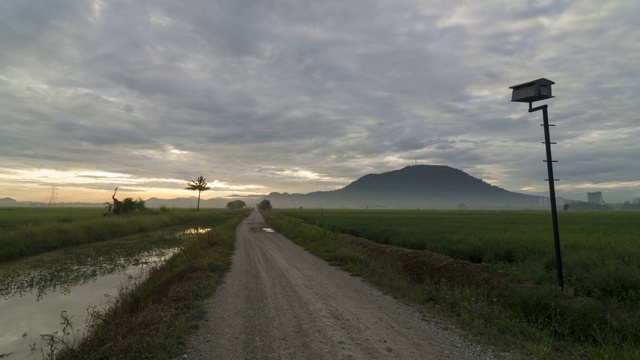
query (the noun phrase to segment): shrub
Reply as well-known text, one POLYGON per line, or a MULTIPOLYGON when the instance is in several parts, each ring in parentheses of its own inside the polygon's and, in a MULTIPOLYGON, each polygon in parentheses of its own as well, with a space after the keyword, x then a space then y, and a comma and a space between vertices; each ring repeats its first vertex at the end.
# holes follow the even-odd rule
POLYGON ((107 202, 104 203, 105 209, 105 215, 112 214, 126 214, 146 210, 146 205, 145 201, 140 198, 136 200, 132 198, 125 198, 122 202, 118 202, 115 207, 114 204, 107 202))

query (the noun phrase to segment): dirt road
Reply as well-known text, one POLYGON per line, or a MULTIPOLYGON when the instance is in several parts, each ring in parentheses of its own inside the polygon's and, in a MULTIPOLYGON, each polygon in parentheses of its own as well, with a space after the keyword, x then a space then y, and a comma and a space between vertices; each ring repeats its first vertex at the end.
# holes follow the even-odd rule
POLYGON ((224 282, 207 303, 207 318, 196 333, 189 339, 188 350, 182 359, 492 359, 495 355, 485 348, 470 343, 454 333, 422 318, 416 311, 377 290, 360 280, 316 258, 281 235, 263 230, 268 227, 259 212, 255 211, 236 228, 236 247, 232 267, 224 282))

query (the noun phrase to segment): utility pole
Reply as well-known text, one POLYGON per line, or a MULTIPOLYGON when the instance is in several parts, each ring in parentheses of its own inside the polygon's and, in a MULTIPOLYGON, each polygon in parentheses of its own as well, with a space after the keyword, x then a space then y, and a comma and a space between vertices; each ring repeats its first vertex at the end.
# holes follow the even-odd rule
POLYGON ((544 78, 509 87, 513 90, 511 101, 518 102, 525 102, 529 104, 529 113, 542 110, 543 114, 543 123, 545 139, 546 157, 547 168, 550 197, 554 238, 555 253, 558 285, 564 292, 564 286, 563 271, 561 255, 556 201, 555 188, 554 182, 559 180, 554 178, 553 169, 553 163, 551 149, 551 145, 556 143, 550 142, 550 134, 549 127, 554 125, 549 125, 548 114, 548 105, 544 105, 533 108, 532 103, 536 101, 549 99, 553 98, 552 93, 551 85, 555 84, 554 82, 544 78))

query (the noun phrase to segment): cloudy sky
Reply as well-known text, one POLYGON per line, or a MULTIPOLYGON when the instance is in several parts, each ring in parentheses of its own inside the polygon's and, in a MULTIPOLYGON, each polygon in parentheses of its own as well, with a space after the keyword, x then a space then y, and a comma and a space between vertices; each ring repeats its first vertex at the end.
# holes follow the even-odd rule
POLYGON ((0 9, 0 196, 23 201, 48 201, 54 186, 60 201, 107 202, 117 185, 122 197, 183 197, 196 195, 184 189, 187 181, 203 174, 215 190, 203 194, 204 199, 232 194, 302 193, 340 188, 368 173, 381 173, 414 164, 449 165, 508 190, 547 196, 548 192, 541 113, 527 113, 527 104, 510 102, 510 86, 543 77, 554 80, 554 99, 548 100, 553 149, 558 196, 585 201, 587 191, 602 191, 606 202, 619 202, 640 197, 640 4, 637 0, 479 1, 392 0, 308 1, 301 0, 105 1, 1 0, 0 9))

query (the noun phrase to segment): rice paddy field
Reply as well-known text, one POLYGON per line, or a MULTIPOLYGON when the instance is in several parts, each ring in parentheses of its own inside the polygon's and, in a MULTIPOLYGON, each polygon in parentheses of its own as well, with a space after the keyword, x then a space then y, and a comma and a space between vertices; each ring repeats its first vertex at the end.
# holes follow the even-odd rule
POLYGON ((73 208, 69 207, 65 208, 61 207, 0 207, 0 229, 4 230, 23 226, 31 224, 37 224, 46 222, 57 221, 61 222, 75 220, 101 217, 105 209, 99 208, 73 208))
MULTIPOLYGON (((343 210, 293 210, 284 213, 334 231, 366 238, 377 242, 411 249, 428 250, 462 260, 488 264, 515 277, 541 284, 554 284, 557 278, 550 213, 542 211, 417 211, 343 210)), ((565 282, 568 287, 575 289, 576 294, 634 302, 640 302, 640 212, 564 212, 559 214, 560 236, 565 282)))
POLYGON ((432 309, 443 310, 444 316, 459 322, 462 327, 486 335, 492 332, 496 342, 504 342, 513 334, 513 343, 529 343, 524 346, 542 358, 610 358, 633 359, 640 358, 640 223, 640 212, 587 212, 565 211, 558 214, 565 288, 564 293, 558 288, 551 217, 548 211, 384 210, 278 209, 269 221, 275 228, 313 250, 317 240, 310 241, 312 228, 320 229, 333 242, 318 247, 317 253, 345 268, 365 277, 393 293, 400 283, 408 279, 407 290, 400 290, 396 295, 432 309), (392 279, 385 274, 395 272, 397 276, 392 279), (336 249, 331 255, 327 252, 330 247, 336 249))
POLYGON ((234 215, 221 209, 209 209, 197 212, 185 209, 172 209, 167 211, 149 210, 140 213, 118 216, 104 216, 104 209, 100 208, 18 207, 0 208, 0 263, 24 257, 77 245, 103 241, 115 238, 176 225, 196 226, 200 223, 206 222, 212 218, 224 220, 234 215))
POLYGON ((248 214, 248 210, 205 209, 198 211, 179 209, 147 210, 130 215, 104 216, 101 208, 0 208, 0 358, 20 358, 39 359, 67 358, 71 359, 104 358, 139 359, 144 354, 163 354, 152 358, 169 358, 177 354, 186 334, 201 315, 201 302, 217 285, 222 274, 228 267, 233 249, 235 226, 248 214))

